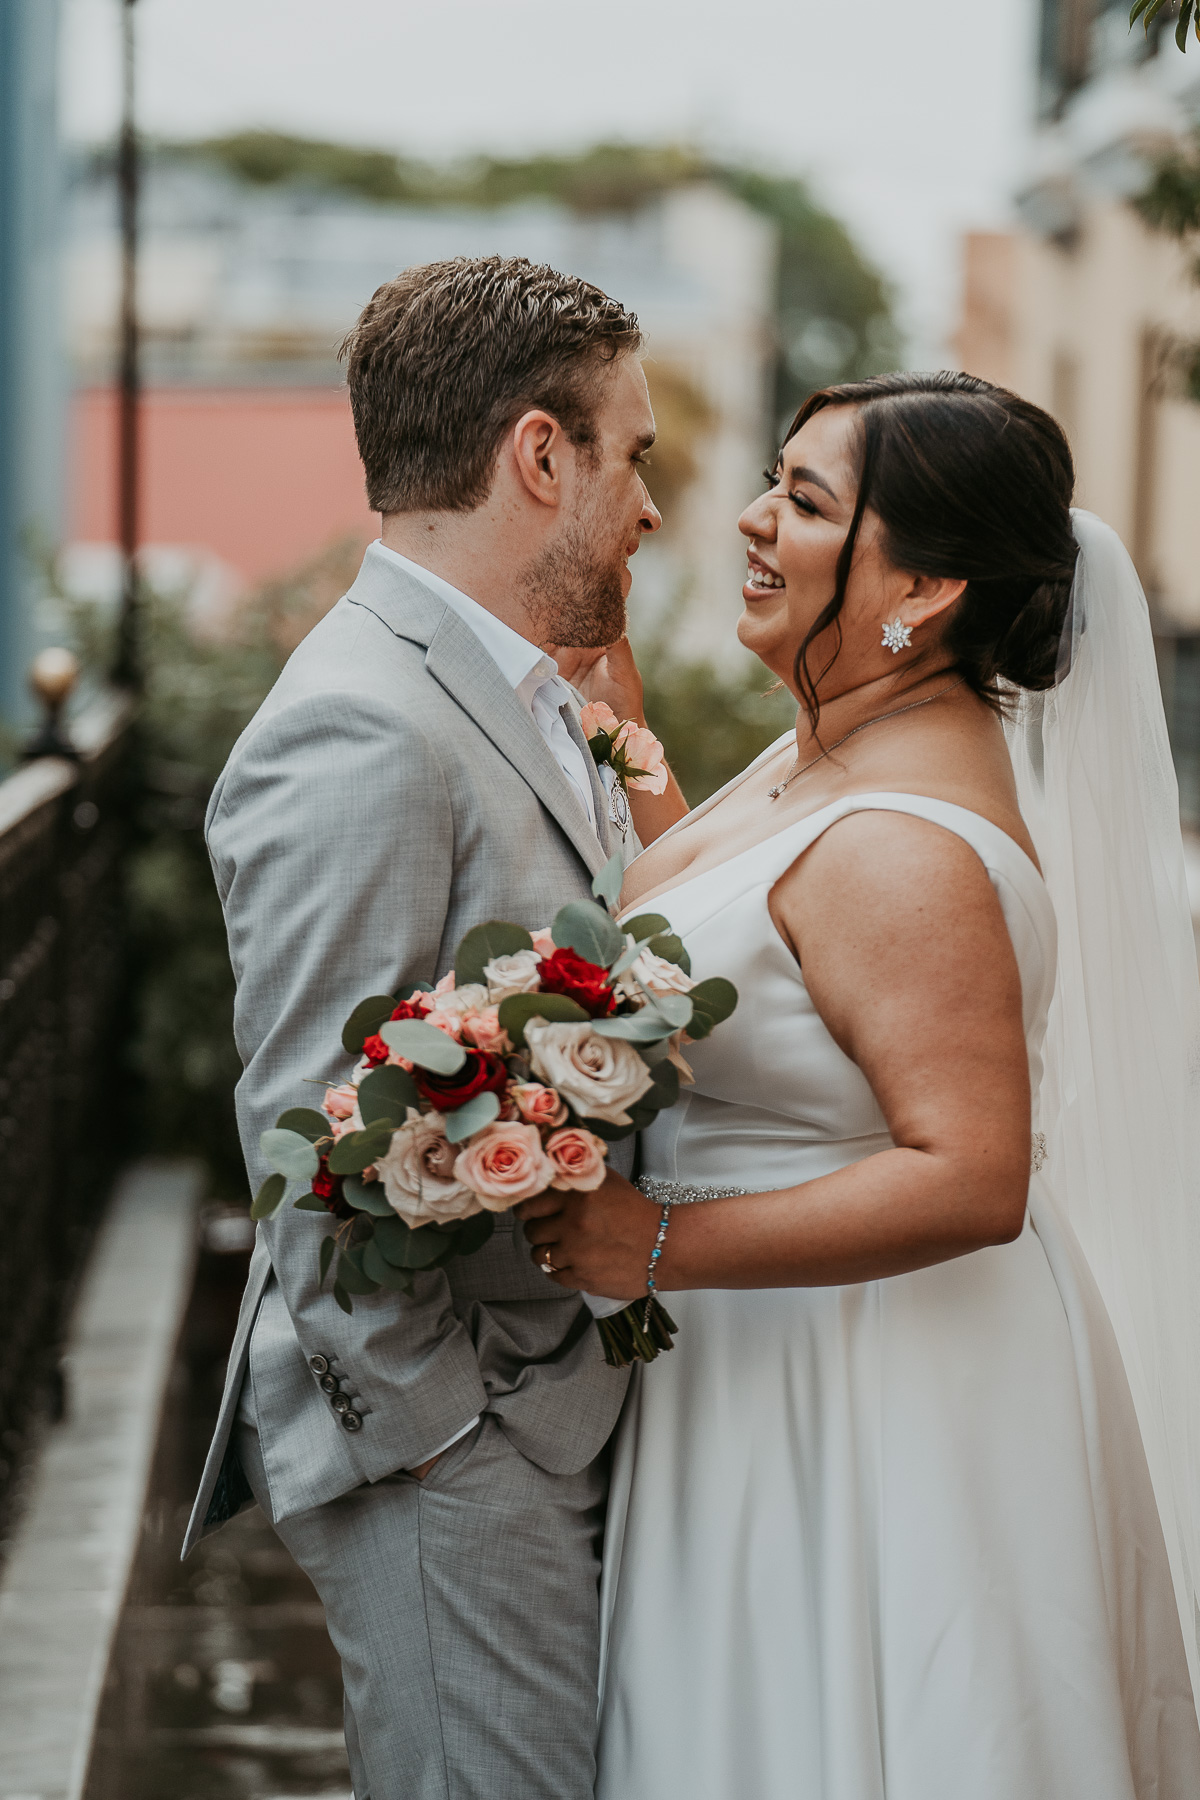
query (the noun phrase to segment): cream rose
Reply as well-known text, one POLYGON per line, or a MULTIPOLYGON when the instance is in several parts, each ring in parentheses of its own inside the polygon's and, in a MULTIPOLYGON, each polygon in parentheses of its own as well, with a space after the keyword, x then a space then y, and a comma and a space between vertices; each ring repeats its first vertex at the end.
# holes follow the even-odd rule
POLYGON ((545 1152, 557 1171, 550 1185, 557 1189, 593 1191, 603 1183, 606 1173, 606 1149, 603 1141, 594 1134, 580 1128, 572 1127, 555 1133, 546 1141, 545 1152))
POLYGON ((536 949, 527 949, 491 959, 484 967, 484 975, 490 1000, 497 1003, 515 994, 537 991, 540 957, 536 949))
POLYGON ((410 1109, 407 1122, 393 1134, 388 1150, 375 1166, 391 1208, 412 1228, 431 1222, 444 1223, 469 1217, 481 1210, 476 1194, 455 1175, 457 1149, 446 1140, 444 1118, 438 1113, 418 1114, 410 1109))
POLYGON ((517 1083, 510 1089, 511 1097, 522 1119, 529 1123, 549 1128, 563 1124, 567 1116, 567 1108, 560 1095, 553 1089, 538 1083, 517 1083))
POLYGON ((458 1155, 454 1170, 456 1179, 471 1189, 483 1207, 493 1211, 502 1211, 547 1189, 556 1173, 555 1165, 546 1156, 538 1127, 527 1123, 506 1122, 491 1124, 475 1135, 458 1155))
POLYGON ((487 988, 482 984, 472 983, 456 989, 453 985, 453 976, 447 976, 442 981, 452 983, 448 988, 440 982, 434 993, 431 1014, 442 1014, 460 1018, 469 1013, 482 1011, 490 1004, 487 988))
POLYGON ((640 1002, 644 999, 644 988, 653 995, 686 994, 697 983, 677 965, 646 950, 635 961, 617 980, 618 989, 632 1000, 640 1002))
POLYGON ((652 1085, 651 1071, 629 1042, 596 1034, 589 1022, 548 1024, 534 1018, 524 1029, 534 1072, 563 1095, 581 1115, 624 1126, 632 1123, 626 1109, 642 1097, 652 1085))

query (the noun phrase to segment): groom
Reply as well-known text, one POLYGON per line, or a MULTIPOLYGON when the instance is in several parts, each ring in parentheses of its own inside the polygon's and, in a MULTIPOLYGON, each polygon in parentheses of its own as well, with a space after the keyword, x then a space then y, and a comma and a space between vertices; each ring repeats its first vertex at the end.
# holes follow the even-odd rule
MULTIPOLYGON (((589 283, 522 260, 488 256, 413 268, 377 291, 346 342, 350 396, 370 504, 384 519, 352 588, 298 648, 234 750, 213 794, 206 828, 237 980, 240 1130, 253 1185, 267 1172, 258 1137, 285 1107, 312 1103, 306 1079, 345 1079, 340 1028, 359 997, 438 980, 471 925, 501 917, 536 929, 589 886, 619 841, 568 690, 546 646, 603 647, 624 633, 629 554, 660 522, 638 467, 654 436, 636 318, 589 283)), ((508 1213, 482 1252, 417 1278, 415 1294, 359 1297, 349 1318, 317 1281, 321 1220, 286 1207, 259 1228, 217 1429, 184 1548, 255 1498, 319 1591, 344 1670, 347 1738, 356 1800, 592 1800, 596 1704, 598 1543, 605 1497, 604 1449, 624 1395, 624 1375, 607 1367, 582 1302, 542 1276, 508 1213)))

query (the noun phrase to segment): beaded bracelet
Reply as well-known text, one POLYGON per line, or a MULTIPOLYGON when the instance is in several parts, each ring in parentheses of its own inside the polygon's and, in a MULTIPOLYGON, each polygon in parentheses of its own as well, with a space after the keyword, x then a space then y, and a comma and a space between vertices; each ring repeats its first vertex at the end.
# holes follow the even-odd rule
POLYGON ((649 1260, 647 1272, 647 1299, 643 1322, 643 1330, 648 1331, 650 1322, 651 1312, 656 1296, 656 1266, 661 1256, 668 1229, 670 1218, 670 1202, 662 1206, 659 1226, 654 1246, 649 1260))

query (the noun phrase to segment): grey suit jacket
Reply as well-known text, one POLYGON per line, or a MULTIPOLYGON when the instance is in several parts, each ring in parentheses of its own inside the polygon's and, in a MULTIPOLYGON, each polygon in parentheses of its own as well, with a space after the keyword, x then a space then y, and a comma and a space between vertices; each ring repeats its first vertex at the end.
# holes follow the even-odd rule
MULTIPOLYGON (((258 1138, 285 1107, 319 1103, 319 1082, 346 1079, 350 1063, 340 1049, 340 1028, 358 998, 440 978, 467 928, 493 917, 542 927, 567 900, 585 895, 608 854, 532 718, 467 625, 427 588, 369 547, 355 585, 299 647, 232 753, 211 797, 206 836, 225 915, 237 989, 234 1031, 245 1069, 237 1093, 240 1132, 253 1187, 268 1173, 258 1138)), ((613 1429, 627 1377, 607 1367, 585 1308, 534 1268, 521 1227, 506 1213, 483 1251, 417 1278, 415 1295, 356 1297, 351 1318, 318 1285, 317 1250, 327 1222, 286 1205, 259 1229, 217 1427, 183 1552, 244 1498, 225 1455, 248 1360, 275 1522, 425 1459, 476 1413, 490 1411, 519 1451, 550 1472, 573 1473, 592 1459, 613 1429), (319 1383, 327 1362, 361 1425, 347 1430, 319 1383)), ((606 834, 607 799, 596 780, 596 813, 606 834)), ((574 711, 563 708, 568 728, 583 743, 574 711)))

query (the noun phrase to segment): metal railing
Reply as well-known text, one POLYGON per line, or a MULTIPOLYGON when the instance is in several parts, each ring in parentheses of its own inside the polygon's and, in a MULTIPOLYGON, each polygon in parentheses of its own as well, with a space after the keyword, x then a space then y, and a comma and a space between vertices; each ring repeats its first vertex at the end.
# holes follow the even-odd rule
POLYGON ((129 703, 106 698, 76 720, 71 737, 79 757, 42 756, 0 783, 0 1526, 25 1441, 35 1419, 63 1405, 58 1357, 67 1307, 84 1252, 114 1171, 120 1140, 125 998, 122 869, 131 813, 132 733, 129 703))

